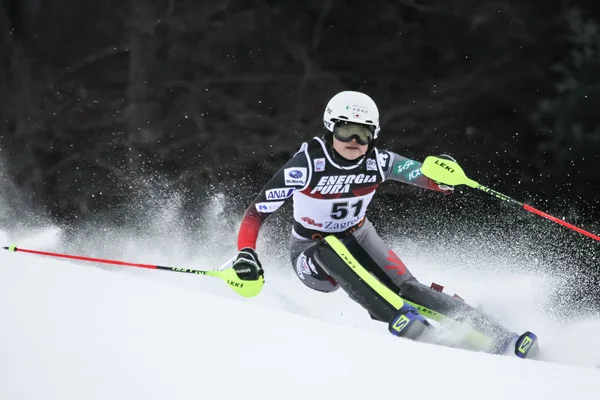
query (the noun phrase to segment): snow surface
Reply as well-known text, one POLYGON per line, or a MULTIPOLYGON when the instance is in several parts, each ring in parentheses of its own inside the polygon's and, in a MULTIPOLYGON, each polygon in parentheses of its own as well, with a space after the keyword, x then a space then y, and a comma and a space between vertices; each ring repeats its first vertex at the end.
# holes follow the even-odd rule
MULTIPOLYGON (((326 295, 307 290, 287 268, 267 268, 265 291, 253 299, 240 298, 216 278, 133 268, 97 268, 97 264, 84 264, 19 253, 0 252, 0 400, 35 399, 318 399, 344 398, 355 399, 400 398, 421 399, 597 399, 600 395, 600 371, 594 367, 600 353, 598 320, 582 321, 561 332, 549 319, 536 324, 544 351, 555 358, 545 362, 490 355, 412 342, 390 336, 383 325, 369 320, 363 311, 340 292, 326 295), (560 339, 566 339, 568 351, 556 352, 560 339), (580 339, 592 340, 591 344, 578 343, 580 339)), ((51 229, 17 239, 21 247, 55 251, 60 231, 51 229)), ((124 259, 133 262, 164 261, 162 250, 155 248, 124 259)), ((515 292, 532 282, 525 276, 505 282, 515 292)), ((219 262, 232 254, 224 255, 206 261, 219 262)), ((4 232, 0 240, 15 240, 4 232)), ((473 278, 481 285, 485 277, 473 278)))
MULTIPOLYGON (((403 399, 600 399, 600 317, 586 313, 577 316, 578 304, 557 306, 553 301, 556 288, 574 285, 567 278, 546 273, 544 265, 566 261, 540 258, 534 244, 510 232, 507 240, 484 240, 478 233, 460 232, 460 241, 404 235, 390 243, 416 277, 428 285, 433 280, 499 319, 515 332, 530 330, 538 334, 545 361, 522 360, 412 342, 389 335, 385 326, 372 320, 340 290, 328 295, 307 289, 296 276, 287 257, 289 225, 283 216, 280 227, 274 217, 262 229, 257 248, 266 271, 266 284, 259 297, 242 299, 218 279, 202 276, 70 261, 0 250, 0 400, 165 399, 403 399)), ((184 212, 179 198, 169 190, 163 193, 154 187, 141 197, 126 229, 87 224, 74 232, 65 232, 26 210, 25 203, 1 180, 0 246, 15 244, 20 247, 133 262, 203 269, 216 268, 235 254, 235 235, 240 217, 229 213, 226 195, 215 195, 202 214, 206 232, 189 231, 183 221, 191 217, 184 212)))

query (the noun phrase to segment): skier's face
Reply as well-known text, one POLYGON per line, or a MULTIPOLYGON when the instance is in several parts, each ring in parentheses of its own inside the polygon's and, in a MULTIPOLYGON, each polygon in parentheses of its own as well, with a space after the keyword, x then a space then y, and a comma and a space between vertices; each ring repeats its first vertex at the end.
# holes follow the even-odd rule
POLYGON ((338 121, 334 127, 333 138, 333 148, 344 158, 351 161, 361 157, 367 151, 369 143, 373 140, 373 130, 371 127, 361 124, 351 123, 342 121, 338 121))
POLYGON ((357 142, 355 138, 353 138, 348 142, 343 142, 333 137, 333 148, 344 158, 351 161, 356 159, 360 157, 365 154, 368 148, 368 145, 362 145, 357 142))

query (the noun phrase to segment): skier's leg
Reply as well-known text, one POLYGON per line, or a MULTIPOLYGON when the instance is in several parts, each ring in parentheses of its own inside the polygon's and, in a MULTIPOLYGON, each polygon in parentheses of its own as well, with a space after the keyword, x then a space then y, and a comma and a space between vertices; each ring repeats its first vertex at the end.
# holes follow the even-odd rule
MULTIPOLYGON (((494 340, 497 347, 488 351, 503 353, 509 343, 514 343, 515 335, 509 332, 492 319, 460 300, 434 290, 418 282, 397 256, 383 241, 377 234, 370 223, 366 221, 364 225, 352 234, 342 239, 342 246, 356 261, 367 276, 361 275, 351 268, 351 263, 323 240, 292 241, 292 261, 297 273, 305 284, 314 289, 328 292, 342 287, 349 297, 365 308, 374 319, 389 323, 391 333, 412 337, 419 335, 427 321, 417 318, 406 303, 396 294, 400 294, 408 300, 469 324, 494 340), (409 318, 412 328, 400 333, 394 331, 404 329, 402 316, 405 311, 409 318), (372 275, 376 277, 375 282, 366 283, 372 275), (304 255, 307 259, 306 265, 300 255, 304 255), (418 320, 423 324, 411 324, 418 320)), ((515 346, 521 346, 522 336, 515 346)))
POLYGON ((458 321, 464 322, 472 326, 491 338, 501 347, 506 345, 514 335, 493 319, 459 299, 434 290, 418 281, 411 273, 396 254, 378 235, 370 222, 366 221, 364 225, 353 234, 341 240, 361 265, 372 273, 383 283, 398 293, 404 298, 420 305, 448 316, 458 321))
POLYGON ((290 242, 290 255, 293 267, 298 276, 305 285, 315 290, 323 292, 332 292, 342 287, 344 291, 348 293, 349 297, 364 307, 373 319, 388 322, 399 308, 382 299, 379 294, 356 275, 339 256, 327 245, 323 239, 315 240, 301 239, 292 235, 290 242))
POLYGON ((326 239, 320 241, 312 247, 312 262, 318 269, 326 271, 349 296, 353 300, 367 310, 373 319, 386 322, 391 333, 395 335, 414 339, 421 336, 423 332, 430 324, 411 304, 405 303, 399 295, 387 287, 374 277, 357 262, 345 246, 338 240, 336 245, 326 239))
POLYGON ((339 289, 339 285, 314 259, 315 245, 320 242, 316 240, 300 239, 292 236, 290 240, 290 255, 292 264, 297 275, 304 284, 310 288, 318 291, 327 293, 335 291, 339 289))

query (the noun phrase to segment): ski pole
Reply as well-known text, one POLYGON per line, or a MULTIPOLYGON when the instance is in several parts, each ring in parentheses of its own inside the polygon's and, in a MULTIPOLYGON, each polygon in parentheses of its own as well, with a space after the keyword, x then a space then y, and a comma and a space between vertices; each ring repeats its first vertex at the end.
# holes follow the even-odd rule
POLYGON ((438 157, 430 156, 425 159, 421 168, 422 174, 433 180, 450 186, 465 185, 485 192, 499 199, 519 206, 528 211, 536 214, 561 225, 578 232, 595 240, 600 241, 600 236, 594 234, 548 214, 528 205, 480 184, 472 179, 468 178, 462 169, 456 162, 438 157))
MULTIPOLYGON (((241 280, 232 268, 224 268, 222 267, 218 270, 200 270, 149 264, 135 263, 122 261, 88 257, 82 256, 42 251, 21 248, 11 245, 2 248, 12 252, 20 252, 44 256, 99 263, 159 270, 200 275, 205 275, 219 278, 226 282, 235 292, 244 297, 253 297, 259 294, 262 289, 264 282, 264 278, 254 281, 241 280)), ((232 261, 228 261, 225 265, 229 264, 232 261)))

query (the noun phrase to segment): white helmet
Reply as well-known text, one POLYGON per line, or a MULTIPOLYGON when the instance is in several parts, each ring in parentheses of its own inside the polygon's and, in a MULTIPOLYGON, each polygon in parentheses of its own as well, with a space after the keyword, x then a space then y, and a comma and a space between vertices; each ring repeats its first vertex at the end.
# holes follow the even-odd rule
POLYGON ((354 91, 344 91, 337 94, 330 99, 325 109, 323 120, 325 128, 329 131, 333 133, 336 121, 346 121, 371 126, 373 127, 373 138, 377 139, 380 130, 379 121, 379 114, 378 109, 374 101, 367 95, 363 93, 354 91))

